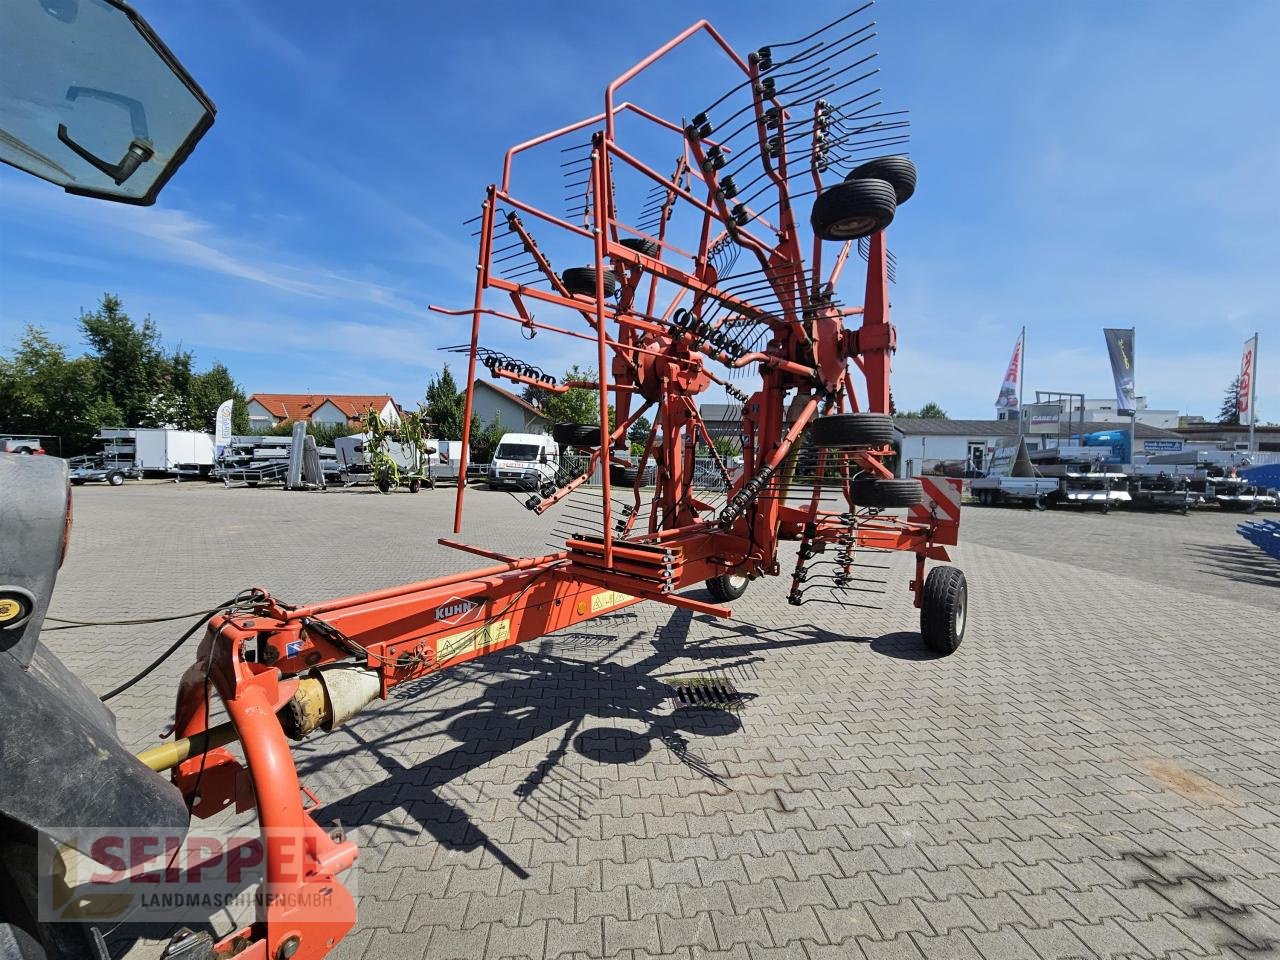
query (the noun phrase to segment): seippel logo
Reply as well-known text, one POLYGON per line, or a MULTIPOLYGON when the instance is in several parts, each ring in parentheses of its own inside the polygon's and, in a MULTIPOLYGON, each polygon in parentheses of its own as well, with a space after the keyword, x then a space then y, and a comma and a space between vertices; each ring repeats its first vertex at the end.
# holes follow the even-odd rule
POLYGON ((472 601, 454 596, 450 598, 447 602, 436 608, 435 615, 435 620, 440 623, 451 624, 459 623, 469 618, 481 605, 472 601))

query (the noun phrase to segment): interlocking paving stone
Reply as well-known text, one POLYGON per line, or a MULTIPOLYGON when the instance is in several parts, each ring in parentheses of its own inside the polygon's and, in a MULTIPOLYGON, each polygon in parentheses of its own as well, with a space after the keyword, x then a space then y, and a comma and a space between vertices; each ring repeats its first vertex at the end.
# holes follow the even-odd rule
MULTIPOLYGON (((331 956, 439 960, 805 958, 1180 958, 1280 956, 1280 668, 1275 627, 1280 591, 1240 573, 1233 517, 1206 510, 1188 517, 965 508, 956 561, 970 580, 969 636, 954 657, 933 660, 921 649, 906 584, 910 559, 895 556, 882 611, 786 605, 783 581, 755 581, 727 622, 651 603, 573 630, 592 642, 550 637, 394 691, 337 732, 301 743, 295 755, 305 781, 360 842, 358 925, 331 956), (656 680, 729 663, 750 665, 736 685, 754 698, 732 718, 676 716, 656 680)), ((466 569, 470 560, 434 543, 449 531, 452 491, 385 496, 352 491, 311 494, 145 483, 118 488, 77 487, 73 542, 52 607, 56 616, 104 620, 199 608, 257 582, 291 603, 323 599, 466 569), (124 538, 135 546, 126 565, 116 549, 124 538)), ((119 684, 172 640, 172 623, 49 633, 46 640, 96 691, 119 684)), ((135 749, 152 743, 171 718, 172 692, 194 646, 113 702, 122 739, 135 749)), ((499 550, 540 549, 548 525, 508 497, 470 490, 467 540, 499 550)), ((112 946, 133 960, 155 960, 161 949, 151 933, 120 931, 112 946)))

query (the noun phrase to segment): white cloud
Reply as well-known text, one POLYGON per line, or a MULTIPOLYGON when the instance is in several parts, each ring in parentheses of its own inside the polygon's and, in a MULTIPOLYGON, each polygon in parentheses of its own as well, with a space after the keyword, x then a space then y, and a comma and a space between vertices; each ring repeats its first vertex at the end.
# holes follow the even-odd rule
POLYGON ((402 292, 387 286, 340 274, 321 264, 289 262, 252 242, 228 234, 208 222, 180 209, 158 207, 142 208, 67 197, 41 183, 15 180, 5 183, 6 203, 0 215, 17 223, 30 218, 74 224, 81 238, 91 234, 104 249, 117 250, 126 245, 131 255, 155 261, 179 264, 266 286, 285 293, 312 298, 367 303, 409 315, 421 316, 425 309, 410 301, 402 292))

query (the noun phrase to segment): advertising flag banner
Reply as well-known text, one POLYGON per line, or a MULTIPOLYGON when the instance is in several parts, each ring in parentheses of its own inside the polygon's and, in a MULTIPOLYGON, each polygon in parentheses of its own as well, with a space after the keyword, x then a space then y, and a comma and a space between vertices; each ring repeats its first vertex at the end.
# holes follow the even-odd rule
POLYGON ((1117 412, 1122 415, 1131 415, 1136 412, 1134 361, 1135 328, 1103 328, 1108 349, 1116 391, 1117 405, 1117 412))
POLYGON ((1245 342, 1241 365, 1237 403, 1240 424, 1253 426, 1255 414, 1253 400, 1256 372, 1257 342, 1259 336, 1255 335, 1245 342))
POLYGON ((1019 406, 1019 385, 1021 377, 1022 356, 1025 332, 1019 336, 995 405, 998 410, 1016 410, 1019 406))
POLYGON ((233 400, 229 399, 222 403, 217 410, 215 420, 215 452, 219 457, 231 442, 233 400))

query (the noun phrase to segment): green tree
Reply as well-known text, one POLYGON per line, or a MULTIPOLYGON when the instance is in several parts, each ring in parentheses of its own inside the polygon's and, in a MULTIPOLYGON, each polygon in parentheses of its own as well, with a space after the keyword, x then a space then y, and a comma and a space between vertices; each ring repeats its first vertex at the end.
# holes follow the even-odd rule
POLYGON ((486 425, 482 424, 478 417, 473 417, 470 440, 471 462, 480 463, 486 463, 491 461, 493 452, 496 448, 506 430, 501 420, 501 412, 496 412, 492 420, 486 425))
MULTIPOLYGON (((96 311, 80 314, 79 323, 98 368, 97 385, 100 397, 113 403, 119 410, 125 425, 141 425, 152 419, 151 405, 155 397, 167 389, 172 366, 171 358, 166 357, 161 347, 159 330, 148 315, 139 327, 125 312, 121 300, 112 294, 104 294, 96 311)), ((186 358, 186 373, 189 377, 190 354, 186 358)))
POLYGON ((446 363, 440 374, 430 379, 427 386, 424 406, 428 418, 432 423, 435 437, 449 439, 461 438, 465 404, 465 397, 455 381, 446 363))
MULTIPOLYGON (((530 386, 524 391, 524 399, 539 407, 551 423, 600 424, 598 391, 584 388, 573 388, 561 393, 555 393, 530 386)), ((594 381, 598 378, 594 369, 582 369, 576 363, 564 373, 564 381, 594 381)))
POLYGON ((895 415, 900 418, 912 419, 916 418, 933 419, 949 419, 946 411, 937 403, 930 401, 921 407, 919 411, 897 411, 895 415))
POLYGON ((92 448, 94 437, 103 426, 120 426, 123 422, 122 413, 108 398, 100 397, 96 364, 88 357, 69 358, 64 347, 51 340, 45 331, 28 325, 12 357, 0 358, 0 410, 3 414, 2 428, 14 432, 61 437, 61 453, 70 456, 92 448))
POLYGON ((1241 383, 1239 375, 1232 380, 1226 391, 1219 413, 1217 423, 1225 425, 1236 425, 1240 424, 1239 406, 1241 383))
POLYGON ((631 427, 628 432, 627 439, 633 444, 638 444, 642 446, 647 443, 652 427, 652 421, 645 416, 640 416, 633 422, 631 427))
POLYGON ((233 400, 232 417, 232 432, 237 435, 248 434, 250 427, 245 393, 231 375, 227 367, 220 362, 215 362, 208 371, 192 376, 190 380, 189 393, 191 416, 195 429, 212 432, 215 428, 215 418, 218 407, 228 399, 233 400))

